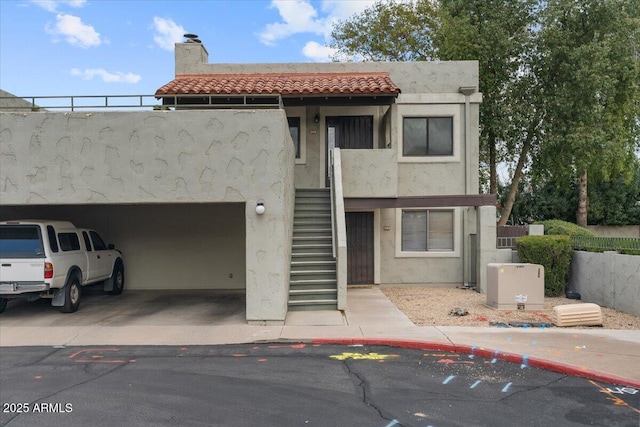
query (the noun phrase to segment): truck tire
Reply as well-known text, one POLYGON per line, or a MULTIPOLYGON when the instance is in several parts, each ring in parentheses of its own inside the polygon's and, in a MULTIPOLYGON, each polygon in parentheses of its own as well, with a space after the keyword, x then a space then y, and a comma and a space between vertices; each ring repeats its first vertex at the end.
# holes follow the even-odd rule
POLYGON ((81 293, 81 287, 80 282, 76 274, 72 274, 74 275, 70 276, 64 288, 65 298, 64 305, 59 309, 64 313, 72 313, 77 311, 79 307, 80 303, 81 293))
POLYGON ((113 270, 111 278, 108 280, 112 280, 113 284, 112 290, 107 292, 111 295, 119 295, 123 292, 124 288, 124 283, 125 279, 124 274, 124 269, 123 265, 121 261, 117 261, 114 266, 114 270, 113 270))
POLYGON ((0 298, 0 313, 4 312, 4 309, 5 311, 7 305, 8 299, 4 298, 0 298))

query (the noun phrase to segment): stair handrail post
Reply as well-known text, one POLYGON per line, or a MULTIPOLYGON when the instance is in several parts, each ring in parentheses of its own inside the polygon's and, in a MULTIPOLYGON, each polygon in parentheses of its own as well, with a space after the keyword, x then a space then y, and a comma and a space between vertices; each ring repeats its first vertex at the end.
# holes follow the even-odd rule
POLYGON ((340 149, 336 147, 330 150, 330 178, 333 238, 334 256, 336 263, 337 299, 337 305, 339 310, 345 310, 347 305, 347 245, 343 190, 342 186, 341 157, 340 149))

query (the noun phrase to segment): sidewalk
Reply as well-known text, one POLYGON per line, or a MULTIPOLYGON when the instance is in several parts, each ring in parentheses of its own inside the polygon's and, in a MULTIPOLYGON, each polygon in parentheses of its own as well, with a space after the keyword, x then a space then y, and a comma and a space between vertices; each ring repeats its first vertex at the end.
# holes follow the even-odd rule
MULTIPOLYGON (((417 327, 376 288, 355 288, 348 291, 348 310, 344 313, 333 311, 305 312, 289 312, 283 326, 258 326, 248 325, 236 316, 213 325, 190 322, 189 317, 160 322, 136 321, 118 325, 103 319, 80 324, 66 320, 57 325, 41 318, 31 321, 0 318, 0 346, 61 346, 148 345, 207 345, 283 341, 327 343, 391 345, 428 350, 453 351, 505 360, 632 387, 640 388, 640 331, 559 328, 533 329, 507 328, 417 327)), ((155 312, 156 319, 168 317, 164 314, 155 312)), ((113 304, 115 310, 126 310, 122 306, 113 304)), ((59 319, 59 313, 52 311, 51 317, 59 319)))

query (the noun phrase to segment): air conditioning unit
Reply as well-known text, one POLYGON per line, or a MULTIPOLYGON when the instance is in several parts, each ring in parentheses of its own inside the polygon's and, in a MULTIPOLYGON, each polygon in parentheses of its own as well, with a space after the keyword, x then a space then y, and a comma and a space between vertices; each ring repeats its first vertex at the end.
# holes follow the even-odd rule
POLYGON ((487 267, 487 306, 499 310, 544 310, 544 269, 542 265, 523 263, 490 263, 487 267))
POLYGON ((554 325, 562 327, 565 326, 601 326, 603 323, 602 313, 599 305, 591 303, 580 303, 578 304, 571 304, 555 306, 553 309, 553 321, 554 325))

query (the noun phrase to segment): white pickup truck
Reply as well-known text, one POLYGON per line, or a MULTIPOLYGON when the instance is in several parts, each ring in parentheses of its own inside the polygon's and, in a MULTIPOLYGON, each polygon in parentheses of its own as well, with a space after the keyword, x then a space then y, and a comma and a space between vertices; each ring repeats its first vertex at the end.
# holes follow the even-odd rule
POLYGON ((82 286, 102 282, 105 291, 114 295, 121 294, 124 288, 124 264, 121 252, 114 249, 114 245, 106 245, 98 233, 93 230, 76 228, 71 222, 52 220, 18 220, 0 222, 0 312, 4 311, 9 299, 25 299, 31 301, 42 298, 52 299, 52 305, 67 313, 75 312, 79 308, 82 286))

